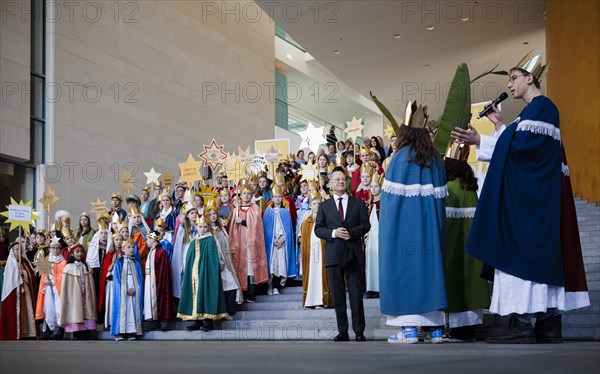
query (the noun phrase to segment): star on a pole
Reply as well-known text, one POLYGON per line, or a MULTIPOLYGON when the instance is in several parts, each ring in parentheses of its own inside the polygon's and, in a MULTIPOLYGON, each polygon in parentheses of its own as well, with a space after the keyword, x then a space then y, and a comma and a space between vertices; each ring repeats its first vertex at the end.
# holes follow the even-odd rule
POLYGON ((133 173, 130 171, 126 170, 120 173, 119 174, 119 184, 121 188, 122 191, 126 191, 128 193, 132 190, 134 189, 134 183, 138 181, 133 177, 133 173))
POLYGON ((6 217, 6 223, 10 223, 9 232, 18 227, 22 227, 25 232, 30 233, 30 227, 35 225, 35 221, 40 218, 38 213, 32 207, 32 200, 26 203, 21 200, 18 204, 11 196, 10 201, 10 205, 6 207, 8 210, 0 213, 0 215, 6 217))
POLYGON ((326 143, 326 139, 323 136, 323 131, 324 127, 315 127, 310 121, 305 131, 300 131, 299 134, 302 140, 299 149, 305 148, 309 148, 314 154, 318 153, 319 146, 326 143))
POLYGON ((56 196, 54 189, 53 191, 50 185, 47 185, 45 192, 44 192, 42 197, 38 200, 42 205, 47 212, 50 212, 53 207, 60 198, 56 196))
POLYGON ((347 139, 352 139, 354 144, 356 142, 356 138, 361 137, 362 137, 362 133, 364 126, 363 124, 362 126, 362 118, 358 119, 357 120, 355 116, 354 115, 352 121, 347 121, 346 124, 347 125, 345 130, 344 131, 347 135, 347 139))
POLYGON ((390 141, 393 136, 396 136, 396 134, 393 128, 390 124, 387 124, 387 128, 384 131, 384 136, 386 136, 390 141))
POLYGON ((226 160, 228 154, 223 151, 224 145, 218 145, 214 137, 209 145, 203 145, 204 151, 197 156, 204 160, 206 165, 210 167, 214 170, 226 160))
POLYGON ((106 206, 106 200, 101 202, 98 196, 96 202, 93 202, 89 203, 93 206, 91 211, 95 213, 97 218, 102 214, 108 213, 108 209, 106 206))
POLYGON ((162 174, 155 171, 153 166, 149 172, 144 172, 144 174, 147 178, 147 180, 146 184, 151 184, 158 183, 159 179, 162 174))
POLYGON ((316 163, 311 165, 305 164, 301 164, 301 169, 298 173, 302 175, 300 182, 305 181, 309 182, 315 180, 317 180, 318 174, 318 166, 316 163))
POLYGON ((172 183, 174 179, 174 175, 169 171, 166 172, 162 174, 161 180, 164 188, 170 188, 172 187, 172 183))
POLYGON ((187 182, 188 186, 193 186, 195 181, 201 179, 200 171, 199 171, 202 163, 200 161, 196 161, 190 153, 185 163, 179 163, 180 175, 179 182, 187 182))

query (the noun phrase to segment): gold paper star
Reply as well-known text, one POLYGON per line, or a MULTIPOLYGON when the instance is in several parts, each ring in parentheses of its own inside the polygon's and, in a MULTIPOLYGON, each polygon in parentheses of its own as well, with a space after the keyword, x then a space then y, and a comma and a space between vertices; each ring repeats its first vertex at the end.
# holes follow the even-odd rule
POLYGON ((10 200, 11 202, 9 206, 7 206, 7 211, 0 213, 0 215, 7 218, 5 222, 10 224, 9 232, 16 228, 21 227, 28 233, 30 233, 30 226, 34 226, 35 222, 34 221, 38 220, 39 216, 35 209, 32 209, 32 201, 25 203, 21 200, 18 204, 11 196, 10 200))
POLYGON ((194 182, 202 177, 201 176, 199 171, 201 166, 201 162, 197 161, 193 158, 192 154, 189 154, 187 160, 183 163, 179 163, 180 175, 179 182, 187 182, 189 186, 193 186, 194 182))
POLYGON ((393 128, 390 124, 387 124, 387 128, 384 131, 384 136, 386 136, 390 141, 392 137, 396 135, 396 134, 393 128))
POLYGON ((204 160, 206 165, 210 167, 214 170, 226 160, 228 154, 223 151, 224 146, 218 145, 214 137, 209 145, 203 145, 204 151, 197 156, 204 160))
POLYGON ((133 173, 130 171, 125 170, 119 174, 119 183, 122 191, 126 191, 128 193, 135 188, 134 184, 138 180, 133 177, 133 173))
POLYGON ((166 171, 168 172, 163 173, 162 177, 160 180, 162 181, 163 187, 171 189, 173 181, 174 180, 174 176, 170 171, 166 171))
POLYGON ((42 205, 46 211, 50 212, 50 211, 59 199, 60 198, 56 196, 55 191, 53 191, 50 185, 47 185, 45 192, 43 194, 42 198, 38 200, 42 205))
POLYGON ((93 202, 89 203, 93 206, 91 211, 95 213, 97 218, 102 214, 108 213, 108 210, 106 206, 106 200, 104 201, 100 201, 99 197, 98 197, 96 202, 93 202))
POLYGON ((352 121, 347 121, 346 123, 347 127, 344 131, 347 135, 348 140, 349 139, 353 139, 353 142, 356 143, 356 138, 361 137, 362 137, 362 131, 364 127, 364 125, 362 125, 362 118, 358 119, 357 120, 355 116, 354 115, 352 121))
POLYGON ((38 272, 39 275, 44 274, 48 275, 52 274, 53 268, 54 268, 54 264, 47 259, 46 256, 41 256, 41 258, 36 262, 35 267, 38 272))
POLYGON ((152 167, 150 172, 144 172, 145 176, 147 177, 147 181, 146 184, 151 184, 156 183, 158 182, 160 177, 162 174, 155 171, 153 167, 152 167))
POLYGON ((301 169, 299 172, 302 176, 301 181, 305 181, 304 180, 308 181, 317 180, 318 174, 318 167, 316 163, 311 165, 305 164, 301 165, 301 169))

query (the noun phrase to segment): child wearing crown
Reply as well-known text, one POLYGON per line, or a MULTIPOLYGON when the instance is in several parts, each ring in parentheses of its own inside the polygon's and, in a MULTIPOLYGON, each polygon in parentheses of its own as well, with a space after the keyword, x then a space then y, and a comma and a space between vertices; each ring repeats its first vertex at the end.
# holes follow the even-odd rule
POLYGON ((287 278, 291 278, 296 277, 296 259, 292 221, 291 215, 283 203, 283 198, 284 191, 280 186, 276 186, 273 190, 273 196, 271 200, 267 205, 264 215, 263 220, 265 243, 269 276, 269 282, 268 293, 274 295, 279 295, 281 288, 285 285, 287 278))
POLYGON ((168 253, 161 247, 161 234, 155 230, 150 232, 147 237, 148 253, 148 258, 146 263, 144 285, 144 331, 151 331, 159 329, 166 332, 170 329, 168 321, 173 315, 173 293, 171 269, 171 265, 168 253))
POLYGON ((233 263, 242 289, 245 293, 245 301, 251 303, 255 302, 255 286, 260 284, 267 283, 268 277, 266 254, 264 239, 264 229, 260 209, 257 205, 252 203, 252 192, 248 185, 247 180, 243 179, 237 189, 241 197, 241 205, 234 208, 232 220, 229 230, 230 246, 233 263))
POLYGON ((140 263, 134 257, 135 246, 133 241, 131 239, 123 241, 122 256, 115 263, 113 273, 113 297, 111 309, 111 335, 114 335, 116 341, 129 340, 135 340, 142 335, 143 288, 143 278, 140 263))
POLYGON ((64 329, 57 324, 60 317, 60 292, 62 281, 64 268, 68 262, 61 256, 61 245, 57 238, 53 238, 49 246, 50 254, 45 258, 52 265, 47 273, 42 273, 40 281, 36 309, 36 320, 44 320, 44 333, 38 338, 42 340, 47 340, 51 338, 57 340, 62 340, 64 333, 64 329))
POLYGON ((89 266, 84 260, 84 248, 80 245, 74 249, 73 254, 64 269, 60 295, 60 316, 59 321, 60 325, 64 327, 66 332, 73 333, 74 340, 85 340, 89 339, 89 332, 96 329, 97 309, 96 294, 92 272, 89 266))
POLYGON ((110 324, 113 295, 113 271, 116 260, 122 256, 122 246, 124 239, 122 235, 118 232, 112 235, 110 247, 106 252, 102 266, 102 270, 99 283, 100 283, 98 295, 98 305, 99 321, 104 321, 105 328, 109 328, 110 324))
POLYGON ((378 257, 379 249, 379 219, 380 205, 381 189, 384 179, 383 175, 375 175, 372 179, 370 186, 370 198, 367 204, 369 211, 369 220, 371 225, 371 229, 365 236, 365 265, 366 287, 366 294, 367 298, 379 298, 379 261, 378 257))
POLYGON ((186 327, 189 331, 200 329, 208 331, 213 329, 213 320, 221 319, 227 316, 220 271, 220 265, 217 244, 210 232, 208 220, 204 216, 195 220, 198 234, 190 244, 187 253, 185 265, 184 276, 177 316, 184 321, 191 321, 186 327))
POLYGON ((360 168, 360 183, 355 192, 354 196, 363 200, 367 205, 371 199, 371 195, 370 190, 371 183, 376 170, 370 163, 364 163, 360 168))

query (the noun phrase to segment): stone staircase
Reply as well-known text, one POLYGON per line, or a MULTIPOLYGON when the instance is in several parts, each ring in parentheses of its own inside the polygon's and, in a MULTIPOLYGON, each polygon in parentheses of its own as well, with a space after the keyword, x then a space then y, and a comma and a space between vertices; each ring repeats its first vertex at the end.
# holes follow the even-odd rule
MULTIPOLYGON (((288 287, 283 290, 281 295, 267 296, 257 296, 257 303, 241 305, 233 321, 218 321, 214 323, 215 330, 209 332, 199 331, 187 331, 181 322, 172 322, 172 330, 168 332, 144 332, 143 340, 217 340, 235 341, 258 340, 331 340, 337 333, 334 309, 303 310, 301 304, 301 287, 288 287)), ((563 317, 563 334, 565 339, 574 340, 600 340, 600 207, 576 198, 576 205, 585 266, 589 291, 591 306, 567 313, 563 317)), ((385 318, 380 314, 379 299, 364 299, 366 323, 365 337, 369 340, 384 340, 398 330, 385 325, 385 318)), ((480 337, 484 336, 485 330, 506 325, 506 318, 485 314, 484 326, 479 332, 480 337)), ((113 339, 107 330, 98 333, 99 339, 113 339)))

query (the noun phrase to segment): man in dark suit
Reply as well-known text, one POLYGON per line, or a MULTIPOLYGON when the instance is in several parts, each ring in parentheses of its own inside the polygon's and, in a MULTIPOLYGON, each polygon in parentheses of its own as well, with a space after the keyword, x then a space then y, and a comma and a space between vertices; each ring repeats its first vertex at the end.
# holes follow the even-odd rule
POLYGON ((360 269, 365 263, 364 253, 362 249, 361 237, 371 230, 366 206, 363 200, 348 196, 346 192, 346 173, 342 167, 336 167, 331 175, 330 184, 334 197, 325 201, 320 205, 315 224, 315 232, 316 236, 326 241, 324 264, 326 268, 333 295, 337 322, 339 332, 333 341, 348 341, 348 318, 346 310, 345 277, 347 282, 352 318, 352 326, 356 336, 356 341, 365 341, 364 331, 365 327, 365 320, 361 286, 362 278, 360 269))

